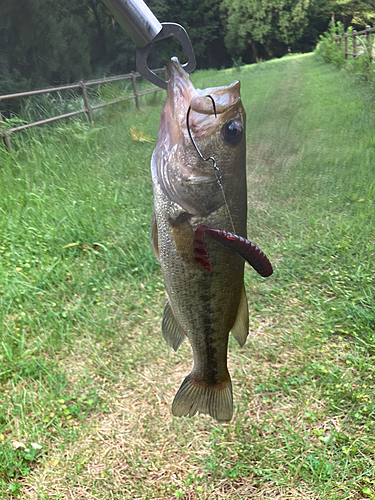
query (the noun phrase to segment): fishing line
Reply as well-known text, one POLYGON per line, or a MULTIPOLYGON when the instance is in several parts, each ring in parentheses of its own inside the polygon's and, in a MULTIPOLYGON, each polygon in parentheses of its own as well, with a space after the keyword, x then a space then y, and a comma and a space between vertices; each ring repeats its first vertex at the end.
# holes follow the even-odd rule
MULTIPOLYGON (((206 161, 211 160, 213 165, 214 173, 217 182, 221 189, 224 201, 229 217, 233 231, 235 234, 235 229, 233 221, 227 200, 225 194, 224 187, 222 183, 222 176, 218 175, 219 169, 215 160, 212 156, 204 158, 199 149, 192 136, 189 123, 189 117, 191 109, 190 105, 187 112, 186 122, 188 133, 192 143, 201 159, 206 162, 206 161)), ((210 98, 212 102, 215 118, 217 118, 216 107, 214 99, 210 94, 204 97, 210 98)))

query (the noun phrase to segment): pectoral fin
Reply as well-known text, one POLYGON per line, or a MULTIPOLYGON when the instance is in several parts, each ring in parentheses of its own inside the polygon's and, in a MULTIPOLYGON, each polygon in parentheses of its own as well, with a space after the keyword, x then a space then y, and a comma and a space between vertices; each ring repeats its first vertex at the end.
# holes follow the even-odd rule
POLYGON ((155 213, 154 213, 151 225, 150 238, 150 242, 153 249, 154 254, 158 261, 160 261, 159 255, 158 240, 158 234, 156 218, 155 213))
POLYGON ((249 316, 247 299, 245 289, 243 286, 240 302, 236 319, 231 331, 233 336, 241 347, 245 344, 248 335, 249 329, 249 316))
POLYGON ((163 313, 162 326, 162 331, 163 337, 167 344, 175 350, 173 351, 177 351, 180 346, 185 338, 185 334, 181 327, 175 318, 172 310, 169 303, 168 299, 163 313))
POLYGON ((193 231, 189 223, 189 221, 192 216, 186 212, 182 212, 174 219, 170 218, 169 222, 173 238, 176 249, 182 259, 186 262, 191 261, 191 244, 193 237, 193 231))

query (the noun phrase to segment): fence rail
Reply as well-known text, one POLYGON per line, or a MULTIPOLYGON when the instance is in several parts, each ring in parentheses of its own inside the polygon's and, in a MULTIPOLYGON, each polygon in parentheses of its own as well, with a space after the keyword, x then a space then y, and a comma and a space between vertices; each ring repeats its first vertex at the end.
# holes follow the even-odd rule
MULTIPOLYGON (((87 81, 82 80, 76 83, 43 89, 4 95, 0 95, 0 102, 5 100, 32 96, 42 94, 80 88, 85 106, 83 109, 68 113, 51 117, 46 119, 7 129, 0 113, 0 135, 3 139, 4 143, 8 149, 12 150, 9 134, 24 130, 33 127, 53 122, 54 121, 67 118, 81 114, 86 113, 91 124, 93 120, 92 115, 93 111, 108 105, 116 104, 125 100, 135 99, 136 107, 140 109, 139 97, 145 95, 159 91, 164 89, 157 87, 140 91, 137 90, 136 78, 142 76, 136 72, 127 74, 87 81), (91 106, 88 99, 87 91, 87 87, 102 84, 109 83, 127 79, 132 79, 133 94, 126 96, 120 97, 111 101, 91 106)), ((165 73, 166 69, 164 66, 163 68, 153 70, 154 73, 165 73)))
POLYGON ((366 44, 372 55, 372 51, 370 35, 371 33, 375 32, 375 28, 371 28, 370 26, 366 26, 366 30, 359 31, 353 30, 353 32, 349 34, 347 33, 341 36, 335 36, 335 40, 336 46, 338 45, 340 51, 342 51, 342 40, 344 40, 344 49, 345 59, 348 59, 348 55, 356 57, 362 53, 357 50, 357 42, 356 37, 365 35, 366 40, 366 44), (353 38, 353 52, 348 52, 348 38, 353 38))

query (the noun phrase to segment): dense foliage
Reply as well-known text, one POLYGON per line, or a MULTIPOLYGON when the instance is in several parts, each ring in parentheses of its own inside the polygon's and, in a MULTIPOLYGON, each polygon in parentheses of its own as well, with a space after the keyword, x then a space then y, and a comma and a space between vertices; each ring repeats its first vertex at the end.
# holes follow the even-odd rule
MULTIPOLYGON (((0 0, 0 94, 35 88, 47 84, 56 84, 70 82, 89 75, 127 72, 134 69, 134 45, 114 20, 108 10, 100 0, 18 0, 14 2, 0 0)), ((218 0, 148 0, 149 6, 161 22, 177 22, 186 28, 191 38, 197 57, 198 67, 228 67, 234 63, 249 62, 281 56, 289 51, 300 52, 310 51, 327 28, 332 12, 346 25, 352 22, 361 25, 373 23, 375 8, 375 0, 364 1, 352 0, 218 0)), ((174 41, 159 42, 150 55, 149 65, 155 67, 165 64, 168 57, 174 54, 182 56, 179 46, 174 41)))
MULTIPOLYGON (((324 34, 320 36, 320 41, 317 47, 317 53, 327 62, 333 63, 339 68, 344 68, 354 73, 363 79, 374 84, 375 52, 375 33, 372 33, 368 40, 365 35, 356 36, 356 57, 349 55, 345 59, 345 50, 344 41, 342 40, 340 45, 338 37, 345 35, 344 25, 340 22, 335 23, 332 19, 330 23, 329 28, 324 34)), ((349 54, 353 53, 353 36, 347 37, 348 50, 349 54)), ((354 27, 350 26, 345 33, 352 35, 354 27)))

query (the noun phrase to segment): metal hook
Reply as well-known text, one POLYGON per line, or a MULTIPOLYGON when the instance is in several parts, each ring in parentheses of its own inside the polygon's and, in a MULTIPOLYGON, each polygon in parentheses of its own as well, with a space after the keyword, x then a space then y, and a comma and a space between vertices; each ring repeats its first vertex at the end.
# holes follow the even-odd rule
MULTIPOLYGON (((188 133, 191 140, 198 154, 203 161, 205 161, 212 160, 213 164, 213 168, 216 170, 219 170, 213 157, 204 158, 199 149, 192 136, 189 123, 189 118, 191 107, 190 105, 187 112, 187 114, 186 121, 188 133)), ((215 102, 211 95, 208 95, 204 97, 206 97, 210 98, 212 102, 215 118, 217 117, 216 108, 215 102)))
MULTIPOLYGON (((190 105, 187 112, 186 122, 188 133, 191 140, 200 158, 204 161, 211 160, 213 164, 214 174, 217 182, 220 187, 223 197, 224 201, 229 217, 234 234, 235 230, 234 224, 226 198, 223 184, 222 183, 222 176, 218 175, 219 169, 217 166, 215 159, 211 156, 206 158, 204 158, 199 149, 192 136, 189 123, 189 118, 191 107, 190 105)), ((215 101, 211 95, 208 95, 204 97, 210 98, 212 102, 215 118, 217 117, 215 101)))

